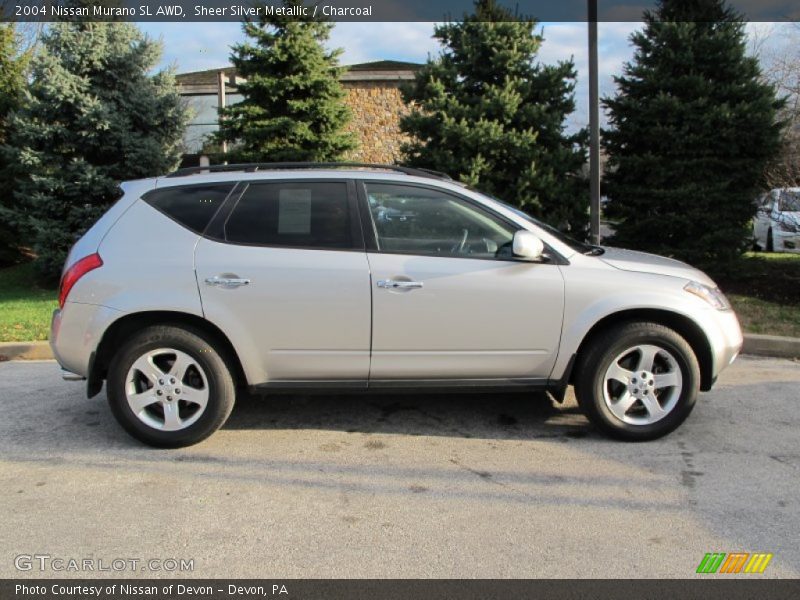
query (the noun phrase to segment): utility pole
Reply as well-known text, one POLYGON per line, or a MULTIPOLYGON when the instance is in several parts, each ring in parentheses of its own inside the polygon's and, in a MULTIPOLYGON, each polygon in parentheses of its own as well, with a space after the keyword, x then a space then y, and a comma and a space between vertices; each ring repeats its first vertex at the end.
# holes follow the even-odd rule
MULTIPOLYGON (((218 73, 218 109, 222 109, 226 107, 226 76, 224 71, 220 70, 218 73)), ((227 142, 222 140, 222 151, 223 155, 227 154, 227 142)), ((221 115, 217 118, 221 121, 221 115)), ((226 165, 228 161, 224 161, 226 165)))
POLYGON ((589 73, 589 117, 590 139, 589 165, 590 177, 590 210, 591 240, 593 244, 600 244, 600 183, 599 100, 598 67, 597 0, 588 0, 588 15, 589 73))

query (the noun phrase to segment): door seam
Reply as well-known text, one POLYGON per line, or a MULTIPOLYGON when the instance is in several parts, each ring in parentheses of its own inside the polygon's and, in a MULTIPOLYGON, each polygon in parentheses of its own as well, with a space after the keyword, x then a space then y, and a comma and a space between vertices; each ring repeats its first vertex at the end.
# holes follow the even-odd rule
POLYGON ((370 316, 369 339, 369 354, 367 380, 367 388, 369 388, 369 382, 371 378, 371 374, 373 351, 374 329, 374 296, 372 267, 369 257, 369 253, 365 251, 364 254, 367 262, 368 268, 369 289, 370 293, 370 316))

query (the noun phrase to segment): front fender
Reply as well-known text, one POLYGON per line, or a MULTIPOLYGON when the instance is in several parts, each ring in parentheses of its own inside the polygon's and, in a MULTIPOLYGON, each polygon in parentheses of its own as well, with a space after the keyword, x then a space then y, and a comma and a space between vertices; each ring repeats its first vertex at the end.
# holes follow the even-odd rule
MULTIPOLYGON (((682 288, 689 280, 670 276, 631 272, 614 269, 573 269, 568 266, 565 270, 566 293, 564 323, 559 351, 550 379, 557 380, 563 378, 568 368, 571 357, 577 353, 586 337, 598 323, 623 313, 630 312, 632 316, 641 311, 658 311, 688 319, 702 332, 711 348, 720 343, 719 325, 715 309, 682 288)), ((713 371, 717 372, 721 366, 715 363, 713 371)))

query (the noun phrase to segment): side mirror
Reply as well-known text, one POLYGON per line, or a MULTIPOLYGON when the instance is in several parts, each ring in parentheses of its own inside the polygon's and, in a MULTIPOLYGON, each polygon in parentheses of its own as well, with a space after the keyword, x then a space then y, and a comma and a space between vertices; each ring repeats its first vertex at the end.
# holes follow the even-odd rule
POLYGON ((525 230, 519 230, 514 233, 512 248, 513 256, 533 261, 541 259, 544 251, 544 244, 536 235, 529 231, 525 230))

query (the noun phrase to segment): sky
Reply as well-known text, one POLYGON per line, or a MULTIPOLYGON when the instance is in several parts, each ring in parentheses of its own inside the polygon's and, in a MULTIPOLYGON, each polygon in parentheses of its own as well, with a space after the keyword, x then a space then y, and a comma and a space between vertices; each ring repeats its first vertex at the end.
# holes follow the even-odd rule
MULTIPOLYGON (((432 35, 434 24, 414 22, 372 23, 339 22, 334 26, 329 43, 330 47, 344 49, 340 61, 344 65, 387 59, 415 62, 423 62, 431 55, 437 54, 438 46, 432 35)), ((229 63, 230 46, 244 39, 240 24, 231 22, 209 23, 138 23, 139 27, 151 36, 163 40, 164 50, 161 67, 174 66, 178 73, 222 67, 229 63)), ((569 119, 569 129, 575 130, 588 124, 588 77, 587 24, 582 22, 540 24, 544 38, 538 59, 546 64, 573 58, 578 74, 576 90, 576 110, 569 119)), ((621 73, 624 63, 632 57, 633 51, 629 41, 630 34, 641 27, 641 23, 629 22, 606 22, 598 24, 598 48, 601 97, 614 94, 613 76, 621 73)), ((784 26, 765 23, 748 24, 749 34, 763 34, 784 26)))

